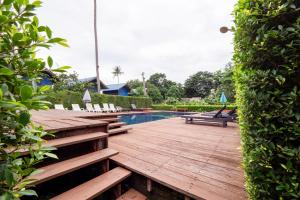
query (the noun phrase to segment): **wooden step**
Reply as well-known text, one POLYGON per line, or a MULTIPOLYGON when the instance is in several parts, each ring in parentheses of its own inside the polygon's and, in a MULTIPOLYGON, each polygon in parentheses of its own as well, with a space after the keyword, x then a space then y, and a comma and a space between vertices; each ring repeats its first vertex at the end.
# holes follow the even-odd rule
POLYGON ((40 168, 38 168, 44 172, 37 174, 30 177, 30 179, 35 179, 34 184, 36 185, 63 175, 82 168, 95 163, 105 160, 114 155, 118 154, 118 151, 111 149, 107 148, 102 150, 91 153, 81 156, 77 157, 67 160, 63 161, 50 165, 40 168))
POLYGON ((124 122, 114 122, 116 123, 111 123, 107 126, 110 128, 113 128, 123 126, 127 124, 124 122))
POLYGON ((104 119, 100 119, 98 120, 109 122, 118 122, 119 120, 119 118, 102 118, 104 119))
POLYGON ((95 178, 76 187, 60 195, 53 198, 51 199, 54 200, 87 200, 92 199, 98 196, 104 192, 115 186, 131 175, 131 172, 123 168, 119 167, 117 167, 112 170, 105 173, 95 178))
MULTIPOLYGON (((53 147, 57 148, 67 146, 94 140, 106 138, 108 137, 108 134, 103 132, 98 132, 94 133, 90 133, 73 136, 55 139, 49 140, 45 142, 42 146, 45 147, 53 147)), ((20 149, 16 151, 20 152, 23 155, 25 155, 29 153, 29 151, 26 147, 25 149, 20 149)))
POLYGON ((126 133, 133 128, 125 126, 124 127, 112 129, 108 130, 108 134, 111 135, 112 135, 120 133, 126 133))
POLYGON ((129 189, 129 190, 118 198, 116 199, 119 200, 147 200, 147 197, 141 193, 137 191, 134 189, 129 189))

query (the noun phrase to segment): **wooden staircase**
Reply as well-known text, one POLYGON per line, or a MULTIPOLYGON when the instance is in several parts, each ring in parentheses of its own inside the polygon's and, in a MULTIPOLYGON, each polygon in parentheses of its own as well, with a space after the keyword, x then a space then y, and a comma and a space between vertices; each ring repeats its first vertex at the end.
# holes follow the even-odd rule
MULTIPOLYGON (((60 160, 47 160, 38 165, 40 173, 32 175, 28 178, 34 180, 32 184, 36 186, 36 190, 38 194, 41 193, 47 195, 50 193, 48 197, 41 197, 46 199, 79 200, 92 199, 99 196, 108 191, 113 190, 113 197, 109 198, 115 199, 121 196, 121 186, 123 181, 128 178, 131 174, 129 170, 119 167, 110 170, 109 161, 110 157, 119 153, 115 150, 111 149, 107 147, 109 133, 99 132, 82 133, 74 135, 70 134, 67 134, 65 129, 63 136, 58 132, 54 134, 58 136, 56 139, 50 139, 43 144, 43 147, 55 147, 58 149, 54 152, 59 156, 60 160), (72 184, 72 188, 62 189, 58 192, 48 191, 49 189, 57 187, 57 181, 62 187, 71 181, 69 178, 76 180, 82 171, 79 170, 86 170, 89 176, 87 179, 77 185, 72 184), (89 174, 89 167, 94 167, 99 172, 93 176, 91 170, 89 174)), ((110 128, 116 132, 126 124, 110 119, 111 125, 107 125, 106 129, 110 128)), ((25 156, 29 153, 28 149, 20 149, 20 153, 25 156)), ((124 127, 121 131, 125 132, 124 127)), ((73 129, 69 131, 76 131, 76 130, 73 129)))
POLYGON ((129 127, 128 127, 126 123, 122 122, 119 121, 119 118, 110 118, 106 119, 103 120, 106 120, 108 123, 109 121, 108 128, 107 132, 109 136, 120 134, 129 133, 127 132, 133 128, 129 127))

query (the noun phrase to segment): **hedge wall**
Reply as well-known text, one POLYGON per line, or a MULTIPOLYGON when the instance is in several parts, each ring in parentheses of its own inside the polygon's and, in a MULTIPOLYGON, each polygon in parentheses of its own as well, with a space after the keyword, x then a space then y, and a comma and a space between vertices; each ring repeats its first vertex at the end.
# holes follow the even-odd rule
MULTIPOLYGON (((150 98, 138 97, 130 97, 111 95, 105 95, 101 94, 91 93, 92 101, 92 103, 99 103, 102 107, 101 103, 112 103, 116 106, 120 106, 124 108, 130 108, 132 103, 134 103, 138 108, 151 107, 152 103, 151 99, 150 98)), ((83 94, 77 92, 67 91, 60 91, 53 93, 49 94, 48 101, 49 101, 54 104, 63 104, 65 108, 67 108, 71 109, 71 104, 78 104, 82 107, 84 107, 84 102, 83 104, 82 98, 83 94)))
POLYGON ((235 74, 240 125, 241 129, 244 158, 244 166, 246 174, 247 188, 250 199, 300 199, 300 84, 300 0, 239 0, 234 11, 235 21, 235 74))
MULTIPOLYGON (((156 110, 168 110, 166 111, 174 110, 180 108, 186 109, 191 112, 207 112, 221 109, 222 107, 223 109, 223 105, 168 105, 163 104, 159 105, 152 105, 152 108, 156 110)), ((232 105, 227 105, 227 109, 232 109, 236 106, 232 105)))

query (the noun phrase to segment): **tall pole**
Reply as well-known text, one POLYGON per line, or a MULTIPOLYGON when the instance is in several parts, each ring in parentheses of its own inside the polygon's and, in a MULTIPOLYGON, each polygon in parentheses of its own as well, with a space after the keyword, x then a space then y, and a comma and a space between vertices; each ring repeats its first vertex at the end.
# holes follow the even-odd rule
POLYGON ((95 46, 95 51, 96 65, 97 87, 97 92, 100 93, 101 91, 100 81, 99 70, 99 66, 98 49, 98 44, 97 27, 97 4, 96 0, 94 0, 94 30, 95 46))
POLYGON ((146 74, 143 72, 142 72, 143 86, 144 97, 145 96, 147 96, 146 88, 145 77, 144 75, 146 74))

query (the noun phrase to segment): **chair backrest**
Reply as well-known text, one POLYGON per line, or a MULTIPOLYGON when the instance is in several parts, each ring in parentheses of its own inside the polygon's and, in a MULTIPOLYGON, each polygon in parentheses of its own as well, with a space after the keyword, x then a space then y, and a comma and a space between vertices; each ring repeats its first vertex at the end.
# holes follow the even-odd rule
POLYGON ((62 105, 64 104, 55 104, 54 107, 56 110, 65 110, 64 106, 62 105))
POLYGON ((96 112, 102 112, 102 109, 99 104, 94 104, 94 108, 96 112))
POLYGON ((131 104, 132 109, 137 109, 137 108, 135 104, 131 104))
POLYGON ((116 106, 116 110, 120 112, 123 110, 122 107, 118 106, 116 106))
POLYGON ((219 117, 226 108, 226 105, 216 113, 213 117, 215 118, 219 117))
POLYGON ((94 111, 93 105, 90 103, 86 103, 86 107, 87 111, 94 111))
POLYGON ((80 104, 72 104, 72 107, 73 111, 81 111, 81 109, 79 105, 80 104))
POLYGON ((115 104, 110 103, 109 106, 111 111, 115 112, 116 110, 115 106, 113 105, 115 104))
POLYGON ((110 109, 107 103, 103 103, 103 110, 107 112, 111 111, 110 110, 110 109))
POLYGON ((236 114, 237 107, 234 107, 232 110, 227 113, 230 117, 231 116, 235 114, 236 114))

